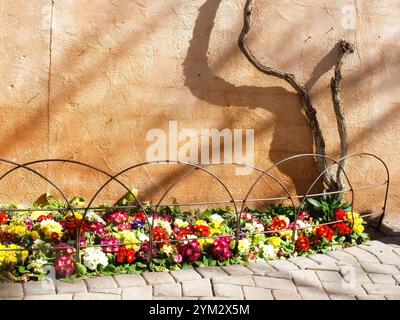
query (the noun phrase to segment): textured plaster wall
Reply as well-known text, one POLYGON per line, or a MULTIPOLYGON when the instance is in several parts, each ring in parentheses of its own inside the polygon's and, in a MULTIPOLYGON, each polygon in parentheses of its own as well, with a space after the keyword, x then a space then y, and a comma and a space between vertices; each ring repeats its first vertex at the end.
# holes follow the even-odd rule
MULTIPOLYGON (((313 141, 298 96, 285 82, 261 74, 250 65, 237 47, 237 39, 242 26, 242 9, 246 0, 166 0, 160 1, 134 0, 0 0, 0 124, 0 154, 2 158, 23 162, 48 157, 80 160, 115 173, 136 162, 145 161, 146 150, 151 143, 145 140, 147 131, 154 128, 168 129, 168 120, 176 120, 179 128, 193 128, 199 132, 203 128, 255 128, 255 164, 263 169, 291 154, 313 152, 313 141)), ((399 0, 336 1, 291 1, 257 0, 254 11, 253 30, 249 40, 256 55, 264 63, 296 74, 310 90, 326 140, 328 153, 335 157, 338 153, 338 135, 330 96, 329 83, 337 54, 335 43, 343 37, 356 45, 356 51, 344 64, 343 96, 352 152, 366 151, 379 155, 388 163, 392 176, 388 218, 399 218, 400 100, 400 4, 399 0), (345 30, 341 24, 344 17, 342 10, 345 5, 354 6, 356 15, 355 30, 345 30)), ((42 164, 34 167, 58 183, 67 195, 82 194, 88 197, 106 180, 104 176, 72 165, 42 164)), ((122 180, 141 189, 145 198, 154 199, 188 168, 151 166, 123 175, 122 180)), ((54 192, 53 188, 33 175, 21 170, 7 177, 0 186, 1 201, 14 200, 32 201, 45 191, 54 192)), ((175 189, 166 199, 193 200, 228 199, 223 189, 209 177, 198 173, 175 189)), ((275 172, 294 192, 303 192, 316 174, 314 161, 298 161, 275 172)), ((349 162, 350 173, 354 186, 385 181, 384 171, 374 160, 349 162)), ((234 196, 240 198, 257 175, 236 178, 232 167, 212 169, 234 190, 234 196)), ((376 190, 357 195, 357 206, 359 210, 380 208, 383 191, 376 190)), ((283 194, 267 178, 255 190, 253 197, 283 194)), ((124 191, 114 183, 99 196, 99 201, 115 199, 124 191)), ((0 164, 2 172, 12 166, 0 164)))

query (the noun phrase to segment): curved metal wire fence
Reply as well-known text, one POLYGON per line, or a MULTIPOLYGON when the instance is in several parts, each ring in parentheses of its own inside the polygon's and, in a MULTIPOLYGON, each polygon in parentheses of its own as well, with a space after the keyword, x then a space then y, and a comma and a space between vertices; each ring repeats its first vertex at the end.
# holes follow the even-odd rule
MULTIPOLYGON (((48 183, 59 192, 66 204, 65 208, 48 208, 44 209, 32 208, 6 208, 7 212, 14 213, 20 211, 30 212, 35 211, 57 211, 71 212, 75 223, 77 222, 76 211, 83 212, 82 221, 90 210, 105 210, 109 211, 139 209, 145 214, 149 228, 149 241, 130 243, 120 243, 115 246, 137 245, 149 242, 149 259, 151 263, 154 244, 167 241, 172 242, 184 242, 188 239, 170 239, 156 242, 153 238, 154 221, 150 218, 162 207, 171 206, 180 206, 191 207, 205 205, 221 205, 232 206, 235 214, 236 221, 234 238, 237 247, 241 234, 241 215, 245 209, 247 203, 290 200, 294 215, 294 221, 297 221, 298 215, 302 206, 308 198, 326 195, 341 195, 351 193, 351 206, 353 214, 356 192, 385 187, 385 193, 381 212, 361 215, 360 217, 378 217, 376 228, 378 231, 385 215, 390 181, 389 169, 384 161, 376 155, 369 153, 356 153, 336 160, 327 156, 316 154, 300 154, 286 158, 263 170, 259 168, 239 163, 217 163, 201 165, 168 160, 162 161, 148 161, 130 166, 114 175, 93 166, 76 160, 56 159, 46 159, 28 162, 23 164, 0 158, 0 162, 15 166, 0 175, 0 183, 10 174, 20 169, 26 170, 48 183), (90 199, 86 207, 74 207, 70 202, 65 194, 56 183, 38 171, 31 168, 30 166, 42 163, 69 163, 84 167, 108 177, 107 181, 101 185, 90 199), (124 174, 138 168, 154 164, 165 165, 176 164, 192 168, 192 170, 180 176, 178 180, 168 187, 156 204, 143 204, 131 190, 118 178, 124 174), (161 204, 168 193, 176 186, 183 182, 185 178, 198 171, 205 173, 221 185, 230 200, 183 203, 161 204), (273 169, 291 161, 304 158, 322 158, 332 162, 326 169, 317 176, 303 195, 291 195, 288 189, 282 181, 270 173, 273 169), (343 161, 354 157, 371 157, 377 160, 386 171, 386 179, 383 183, 354 188, 345 169, 342 165, 343 161), (251 168, 261 174, 254 181, 243 199, 234 199, 231 191, 218 175, 208 170, 209 167, 226 164, 251 168), (106 207, 92 205, 99 195, 111 182, 117 182, 134 200, 135 205, 117 205, 106 207), (349 187, 339 191, 315 193, 310 192, 323 175, 336 165, 345 178, 349 187), (261 179, 266 176, 270 178, 284 190, 285 196, 277 197, 249 199, 250 195, 261 179), (296 209, 295 200, 300 200, 300 204, 296 209), (241 203, 240 210, 237 206, 241 203)), ((76 257, 80 262, 80 249, 90 247, 108 247, 110 244, 81 245, 81 238, 82 224, 78 224, 76 231, 76 257)), ((294 243, 296 233, 299 229, 294 224, 293 228, 285 229, 279 232, 292 231, 292 239, 294 243)), ((33 251, 41 249, 26 248, 12 249, 7 248, 0 251, 33 251)), ((276 233, 276 229, 259 232, 245 233, 247 235, 276 233)), ((199 237, 196 239, 216 239, 227 235, 217 235, 208 237, 199 237)), ((342 221, 341 219, 320 224, 321 225, 331 225, 342 221)), ((53 246, 53 250, 63 250, 53 246)), ((352 219, 354 224, 354 215, 352 219)))

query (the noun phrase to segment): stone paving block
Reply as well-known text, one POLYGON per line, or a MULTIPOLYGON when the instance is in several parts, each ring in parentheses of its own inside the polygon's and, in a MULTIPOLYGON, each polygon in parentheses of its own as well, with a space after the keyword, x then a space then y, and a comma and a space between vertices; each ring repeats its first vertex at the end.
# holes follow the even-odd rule
POLYGON ((318 263, 319 267, 324 266, 322 267, 335 269, 337 266, 337 260, 327 255, 323 254, 316 254, 309 257, 312 260, 318 263))
POLYGON ((117 283, 118 287, 123 288, 130 287, 143 286, 147 285, 144 279, 141 275, 137 274, 122 274, 120 275, 114 275, 115 282, 117 283))
POLYGON ((101 289, 103 288, 97 288, 99 289, 94 289, 89 292, 98 293, 114 294, 118 294, 120 295, 122 291, 122 288, 107 288, 101 289))
POLYGON ((49 279, 45 279, 47 280, 39 281, 29 281, 25 283, 24 284, 24 291, 26 295, 47 295, 56 294, 56 291, 55 286, 53 280, 49 279))
POLYGON ((223 300, 242 300, 237 298, 220 297, 199 297, 199 300, 218 300, 216 301, 223 300))
POLYGON ((355 268, 352 266, 344 266, 340 267, 340 273, 342 276, 344 281, 348 283, 352 283, 353 282, 356 284, 372 283, 371 279, 369 278, 367 273, 361 268, 355 268))
POLYGON ((391 246, 380 241, 376 240, 371 240, 363 244, 359 245, 360 248, 372 252, 378 250, 378 252, 390 252, 394 249, 391 246))
POLYGON ((363 250, 367 251, 377 257, 380 262, 384 264, 399 265, 400 265, 400 256, 393 252, 391 247, 389 246, 384 245, 385 247, 374 245, 369 245, 363 244, 359 246, 363 250))
POLYGON ((0 299, 5 298, 22 298, 23 294, 23 287, 21 283, 1 282, 0 283, 0 299))
POLYGON ((219 283, 215 283, 217 284, 213 284, 213 288, 215 296, 222 296, 232 298, 239 298, 237 299, 243 298, 243 295, 241 287, 236 285, 225 284, 219 283))
POLYGON ((269 264, 277 270, 282 272, 283 271, 287 271, 298 270, 299 268, 298 266, 291 262, 290 261, 281 259, 282 260, 277 260, 269 261, 269 264))
POLYGON ((356 300, 356 297, 351 295, 337 294, 330 294, 329 297, 331 300, 356 300))
POLYGON ((349 284, 343 281, 341 282, 322 282, 323 287, 328 294, 341 294, 345 293, 348 295, 353 295, 351 296, 360 295, 365 295, 366 293, 362 286, 360 285, 355 285, 349 284))
POLYGON ((210 279, 214 279, 218 278, 225 277, 228 275, 222 268, 218 267, 205 267, 203 268, 197 268, 196 271, 201 274, 202 277, 205 278, 210 279))
POLYGON ((194 280, 184 281, 182 283, 182 290, 183 296, 199 297, 203 297, 212 296, 212 291, 211 284, 209 279, 202 279, 198 280, 194 280))
POLYGON ((197 272, 193 269, 184 269, 180 270, 175 270, 170 272, 173 277, 176 281, 181 282, 185 281, 192 280, 202 279, 199 273, 197 272))
POLYGON ((355 297, 359 300, 386 300, 385 297, 386 296, 380 295, 367 295, 361 296, 359 295, 355 297))
POLYGON ((265 262, 257 261, 258 262, 253 262, 248 265, 247 268, 251 270, 255 275, 264 275, 269 272, 275 272, 276 270, 276 269, 272 267, 272 266, 265 262))
POLYGON ((352 255, 360 262, 374 263, 378 263, 380 262, 375 256, 368 252, 364 250, 354 246, 355 247, 351 247, 343 249, 346 252, 352 255))
POLYGON ((78 293, 74 294, 73 300, 120 300, 121 298, 121 296, 116 294, 96 293, 89 292, 87 293, 78 293))
POLYGON ((297 266, 301 269, 306 269, 314 267, 318 267, 318 263, 307 257, 303 256, 297 256, 299 257, 295 257, 288 259, 288 260, 297 266))
POLYGON ((198 298, 196 297, 188 297, 176 296, 178 297, 170 296, 160 296, 158 297, 153 297, 152 301, 153 300, 198 300, 198 298))
POLYGON ((400 300, 400 294, 398 295, 387 295, 384 297, 388 300, 400 300))
POLYGON ((266 277, 277 278, 291 280, 292 278, 291 272, 289 271, 272 271, 274 272, 269 272, 265 274, 266 277))
POLYGON ((230 275, 232 276, 251 275, 254 273, 249 269, 242 265, 230 265, 228 266, 223 266, 222 269, 230 275))
POLYGON ((222 278, 223 277, 220 278, 212 279, 213 283, 223 283, 236 285, 247 286, 254 286, 254 284, 253 277, 250 275, 241 275, 236 276, 229 276, 222 278))
POLYGON ((396 285, 386 284, 364 284, 362 285, 368 293, 369 294, 388 295, 400 295, 400 286, 396 285))
POLYGON ((321 281, 328 282, 339 282, 343 281, 343 279, 340 273, 335 271, 328 271, 322 270, 324 271, 316 271, 316 274, 321 281))
POLYGON ((335 250, 325 253, 329 256, 337 260, 341 263, 349 265, 359 265, 359 263, 357 259, 355 257, 348 253, 343 251, 344 250, 335 250))
POLYGON ((143 275, 144 279, 150 284, 173 283, 175 283, 175 282, 172 276, 167 272, 144 272, 143 275))
POLYGON ((23 300, 22 296, 20 297, 16 297, 4 298, 0 298, 0 302, 2 300, 6 301, 4 300, 23 300))
POLYGON ((73 294, 53 294, 51 295, 26 295, 24 298, 24 300, 72 300, 73 298, 73 294))
POLYGON ((276 301, 277 300, 302 300, 300 295, 294 290, 272 290, 272 293, 276 301))
POLYGON ((147 300, 152 299, 152 288, 151 284, 146 286, 138 287, 131 287, 123 288, 122 291, 122 300, 147 300))
POLYGON ((81 279, 71 283, 63 281, 57 280, 56 283, 56 288, 57 294, 73 294, 81 292, 87 292, 86 283, 81 279))
POLYGON ((314 271, 308 270, 293 270, 295 271, 291 271, 292 278, 296 286, 315 287, 321 287, 321 284, 317 276, 314 271))
POLYGON ((365 272, 370 273, 377 273, 393 275, 399 274, 399 271, 395 266, 391 265, 387 265, 379 263, 362 262, 361 265, 365 272))
POLYGON ((271 278, 259 276, 254 276, 254 279, 256 287, 260 287, 268 289, 275 289, 280 290, 278 289, 287 290, 296 290, 294 283, 290 280, 284 279, 275 278, 271 278))
POLYGON ((164 283, 160 284, 155 284, 153 287, 153 295, 157 297, 166 296, 172 296, 179 297, 182 295, 181 292, 181 285, 177 283, 164 283))
POLYGON ((372 281, 373 283, 382 284, 391 284, 395 285, 396 284, 396 280, 390 275, 385 274, 381 274, 369 273, 368 275, 372 281))
MULTIPOLYGON (((112 289, 118 289, 117 285, 111 276, 103 276, 101 277, 97 277, 89 278, 85 280, 87 285, 88 291, 91 292, 99 292, 99 290, 112 289)), ((107 293, 115 293, 113 292, 104 292, 107 293)))
POLYGON ((329 298, 326 292, 320 287, 311 287, 297 286, 297 290, 303 300, 329 300, 329 298))
POLYGON ((400 285, 400 273, 396 275, 393 275, 394 278, 397 284, 400 285))
POLYGON ((271 290, 265 289, 264 288, 250 287, 245 286, 243 287, 242 287, 244 294, 244 296, 246 300, 274 300, 271 290))

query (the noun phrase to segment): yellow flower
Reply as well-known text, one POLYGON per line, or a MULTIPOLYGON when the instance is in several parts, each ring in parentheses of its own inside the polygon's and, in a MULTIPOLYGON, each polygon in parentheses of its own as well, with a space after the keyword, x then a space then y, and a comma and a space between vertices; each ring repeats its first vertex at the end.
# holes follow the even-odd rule
POLYGON ((364 230, 364 226, 360 224, 355 224, 353 227, 353 231, 358 234, 362 233, 364 230))
POLYGON ((4 245, 0 244, 0 262, 0 266, 4 265, 8 266, 17 264, 18 263, 23 263, 28 256, 28 251, 1 251, 3 249, 21 249, 23 248, 14 244, 8 245, 4 245))
POLYGON ((215 241, 212 239, 199 239, 198 241, 201 247, 203 248, 213 243, 215 241))
POLYGON ((213 221, 212 224, 214 227, 214 228, 218 228, 217 229, 221 226, 221 222, 219 221, 213 221))
POLYGON ((135 251, 139 249, 140 247, 140 240, 138 239, 137 238, 135 233, 131 231, 127 230, 124 230, 114 234, 114 237, 119 240, 124 244, 131 243, 131 244, 126 246, 127 249, 134 249, 135 251))
POLYGON ((243 253, 247 251, 250 247, 250 242, 246 239, 241 239, 243 240, 239 240, 238 247, 239 252, 243 253))
POLYGON ((53 239, 55 233, 56 234, 57 234, 59 240, 61 238, 63 234, 62 230, 62 226, 57 222, 53 220, 46 219, 46 220, 41 221, 40 225, 41 231, 45 234, 46 238, 51 239, 53 239))
POLYGON ((270 244, 274 246, 276 248, 280 246, 281 242, 281 238, 277 237, 272 237, 268 238, 268 244, 270 244))
POLYGON ((31 234, 32 239, 35 240, 39 239, 40 237, 39 233, 36 231, 32 231, 31 234))
POLYGON ((203 220, 200 219, 196 221, 195 225, 201 225, 208 226, 207 222, 203 220))
MULTIPOLYGON (((83 217, 82 214, 75 212, 75 219, 78 220, 82 220, 83 217)), ((67 219, 74 219, 74 214, 73 212, 69 212, 65 217, 67 219)))

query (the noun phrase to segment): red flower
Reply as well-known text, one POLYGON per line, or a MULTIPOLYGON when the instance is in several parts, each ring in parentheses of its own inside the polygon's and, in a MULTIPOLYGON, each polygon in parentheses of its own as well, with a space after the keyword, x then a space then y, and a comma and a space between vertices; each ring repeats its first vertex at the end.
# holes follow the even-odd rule
POLYGON ((126 248, 120 248, 117 253, 117 262, 121 264, 125 262, 126 254, 126 248))
POLYGON ((6 224, 8 221, 8 216, 5 212, 1 212, 3 213, 0 213, 0 224, 6 224))
POLYGON ((59 239, 59 234, 55 232, 52 232, 50 237, 52 241, 58 241, 59 239))
POLYGON ((338 233, 341 235, 349 235, 352 231, 352 230, 346 223, 342 222, 339 223, 334 225, 333 227, 337 229, 338 233))
POLYGON ((139 221, 147 221, 147 218, 145 213, 141 211, 142 212, 138 212, 135 216, 134 220, 139 221))
POLYGON ((272 220, 271 225, 272 223, 271 228, 273 230, 282 230, 286 228, 287 226, 287 225, 286 221, 282 219, 282 220, 277 217, 274 217, 272 220))
POLYGON ((191 228, 179 229, 181 228, 176 227, 175 229, 174 227, 175 238, 179 240, 186 239, 188 235, 192 234, 191 233, 191 228))
POLYGON ((167 239, 168 238, 167 231, 165 228, 159 226, 155 226, 153 230, 153 239, 156 241, 162 241, 167 239))
POLYGON ((131 249, 127 249, 126 252, 126 260, 130 265, 134 260, 135 262, 135 251, 131 249))
POLYGON ((307 211, 303 211, 298 214, 298 219, 304 221, 310 219, 311 216, 310 215, 307 211))
POLYGON ((54 217, 51 215, 46 215, 48 216, 44 215, 40 215, 37 220, 38 221, 40 222, 44 220, 54 220, 54 217))
POLYGON ((348 214, 341 209, 338 209, 336 212, 335 219, 336 221, 347 220, 348 220, 348 214))
POLYGON ((324 238, 328 240, 329 241, 331 241, 334 233, 332 229, 328 226, 326 225, 325 225, 318 227, 316 230, 316 235, 317 239, 322 239, 324 238))
POLYGON ((211 232, 210 233, 210 228, 207 226, 201 225, 197 225, 193 227, 193 231, 197 236, 202 237, 206 237, 210 236, 211 232))
POLYGON ((295 244, 295 247, 297 251, 302 252, 308 252, 310 249, 310 242, 308 238, 309 237, 303 236, 299 238, 298 238, 295 244))

